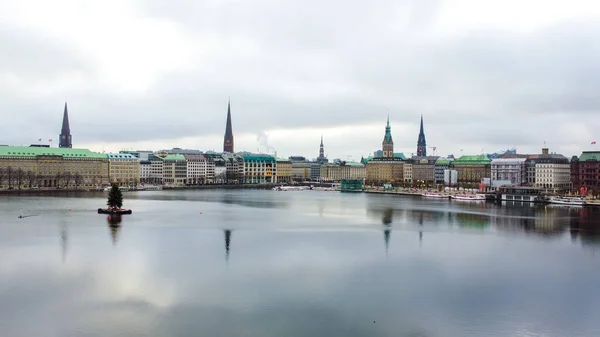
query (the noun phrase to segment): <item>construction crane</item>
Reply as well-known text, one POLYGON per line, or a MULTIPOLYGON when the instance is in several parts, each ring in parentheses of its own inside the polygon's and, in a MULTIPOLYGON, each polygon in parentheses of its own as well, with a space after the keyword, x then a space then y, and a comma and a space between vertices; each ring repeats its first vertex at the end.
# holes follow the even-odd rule
POLYGON ((433 146, 429 147, 432 149, 434 157, 436 155, 437 147, 433 146))

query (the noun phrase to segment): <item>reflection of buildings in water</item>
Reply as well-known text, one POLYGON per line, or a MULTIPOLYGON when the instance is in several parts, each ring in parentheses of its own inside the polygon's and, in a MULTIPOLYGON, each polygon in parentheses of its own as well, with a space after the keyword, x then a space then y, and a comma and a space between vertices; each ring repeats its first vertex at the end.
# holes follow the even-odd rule
POLYGON ((382 221, 385 229, 384 230, 384 240, 386 256, 388 255, 389 244, 391 237, 391 224, 393 220, 393 209, 389 208, 388 208, 383 212, 382 221))
POLYGON ((122 220, 122 216, 120 215, 109 215, 107 218, 107 222, 108 222, 112 240, 113 246, 115 246, 120 232, 121 226, 120 224, 122 220))
POLYGON ((232 230, 226 229, 224 230, 225 244, 225 258, 226 262, 228 262, 230 253, 230 246, 231 240, 232 230))
POLYGON ((253 197, 249 197, 249 194, 240 194, 224 193, 220 201, 226 204, 233 204, 257 208, 284 208, 288 206, 288 202, 281 201, 284 199, 279 197, 278 202, 266 199, 258 199, 253 197))
POLYGON ((571 209, 570 230, 572 241, 580 240, 582 246, 590 248, 595 251, 597 247, 600 247, 600 209, 592 207, 584 207, 586 208, 571 209))
POLYGON ((532 233, 547 237, 552 237, 560 235, 564 232, 568 222, 566 219, 569 217, 569 210, 551 207, 546 205, 540 205, 530 206, 529 203, 524 203, 523 207, 518 205, 506 207, 501 207, 492 219, 492 222, 498 230, 506 231, 532 233))
POLYGON ((461 227, 466 227, 478 229, 484 229, 490 225, 490 219, 489 215, 485 215, 472 213, 453 213, 457 224, 461 227))
POLYGON ((66 257, 68 249, 68 230, 67 226, 63 223, 61 227, 61 255, 63 264, 66 260, 66 257))

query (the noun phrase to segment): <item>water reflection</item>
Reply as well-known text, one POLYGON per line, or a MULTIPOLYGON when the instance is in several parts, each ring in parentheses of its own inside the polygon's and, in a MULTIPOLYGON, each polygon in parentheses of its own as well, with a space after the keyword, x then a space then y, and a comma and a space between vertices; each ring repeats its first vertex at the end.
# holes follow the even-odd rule
POLYGON ((225 258, 226 262, 228 262, 230 253, 230 246, 231 240, 232 230, 226 229, 225 231, 224 229, 225 243, 225 258))
POLYGON ((61 235, 60 233, 61 241, 61 259, 63 263, 65 263, 68 249, 68 231, 67 226, 63 219, 61 226, 61 235))
POLYGON ((107 216, 107 222, 109 226, 113 246, 117 246, 116 245, 118 238, 119 233, 121 229, 122 216, 120 215, 111 215, 107 216))
POLYGON ((393 220, 393 211, 390 207, 383 212, 382 222, 384 226, 384 232, 383 230, 384 236, 385 250, 386 256, 388 256, 388 252, 390 239, 391 237, 391 224, 393 220))

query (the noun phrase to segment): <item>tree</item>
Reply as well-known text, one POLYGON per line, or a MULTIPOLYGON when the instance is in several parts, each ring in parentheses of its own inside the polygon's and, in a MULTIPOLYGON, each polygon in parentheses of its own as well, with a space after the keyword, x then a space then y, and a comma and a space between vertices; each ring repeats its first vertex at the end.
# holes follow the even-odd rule
POLYGON ((79 173, 75 173, 74 177, 73 178, 76 189, 82 184, 83 178, 79 173))
POLYGON ((56 173, 55 177, 53 178, 55 179, 54 183, 54 187, 55 187, 59 188, 61 184, 62 174, 60 173, 56 173))
POLYGON ((15 171, 11 168, 13 167, 7 167, 6 170, 6 175, 9 188, 12 188, 14 180, 15 175, 15 171))
POLYGON ((65 185, 66 188, 69 188, 71 181, 73 177, 74 176, 70 173, 72 172, 66 172, 63 174, 63 178, 65 185))
POLYGON ((25 172, 23 169, 19 168, 15 171, 15 179, 17 184, 17 188, 20 189, 21 189, 21 187, 25 178, 25 172))
POLYGON ((37 187, 41 188, 42 186, 43 181, 45 177, 41 174, 37 174, 35 177, 37 187))
POLYGON ((26 172, 26 179, 28 183, 28 187, 31 189, 35 183, 36 178, 36 174, 32 171, 30 170, 26 172))
POLYGON ((0 167, 0 189, 3 185, 3 183, 6 177, 6 169, 0 167))
POLYGON ((117 184, 113 184, 111 189, 109 192, 107 204, 110 208, 116 208, 120 209, 122 206, 123 202, 123 198, 122 193, 119 188, 117 184))

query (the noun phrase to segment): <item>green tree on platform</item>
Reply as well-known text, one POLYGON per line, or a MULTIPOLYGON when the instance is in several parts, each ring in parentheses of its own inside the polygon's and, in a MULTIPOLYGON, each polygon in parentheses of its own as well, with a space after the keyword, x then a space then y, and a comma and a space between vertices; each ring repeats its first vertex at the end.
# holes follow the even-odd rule
POLYGON ((107 204, 110 208, 115 208, 119 209, 122 207, 123 203, 123 198, 122 193, 119 188, 116 184, 113 184, 111 189, 109 192, 107 204))

